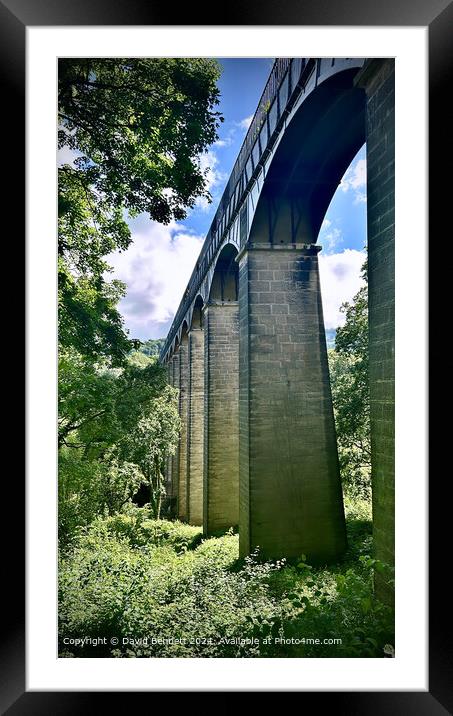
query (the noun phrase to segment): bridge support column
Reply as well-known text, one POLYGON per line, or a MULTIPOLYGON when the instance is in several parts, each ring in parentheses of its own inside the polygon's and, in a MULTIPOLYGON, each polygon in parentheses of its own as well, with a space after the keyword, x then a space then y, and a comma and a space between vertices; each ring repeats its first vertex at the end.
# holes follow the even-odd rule
MULTIPOLYGON (((176 489, 176 515, 179 515, 179 503, 180 499, 179 488, 179 443, 176 448, 175 453, 172 457, 172 461, 171 470, 173 483, 176 489)), ((172 384, 179 392, 179 379, 180 375, 179 362, 179 351, 172 356, 172 384)))
POLYGON ((238 301, 224 302, 210 301, 204 311, 205 379, 204 482, 203 491, 203 530, 206 535, 238 525, 239 498, 238 421, 238 353, 239 349, 238 322, 238 301))
POLYGON ((187 520, 187 439, 188 435, 187 431, 188 419, 188 392, 189 374, 188 351, 188 340, 186 335, 182 340, 179 349, 179 413, 181 421, 181 429, 179 445, 178 495, 179 493, 178 508, 178 519, 183 520, 187 520))
MULTIPOLYGON (((165 489, 166 493, 162 508, 162 514, 168 517, 174 517, 176 497, 176 488, 174 484, 172 473, 172 468, 173 456, 169 455, 166 460, 165 473, 165 489)), ((166 366, 167 372, 167 381, 169 385, 173 386, 173 365, 171 361, 169 361, 166 366)))
POLYGON ((246 246, 239 258, 240 354, 240 555, 245 556, 257 546, 264 558, 299 558, 303 553, 314 562, 334 560, 346 549, 346 535, 321 299, 317 254, 321 247, 311 244, 276 246, 262 243, 246 246))
POLYGON ((202 328, 192 328, 189 333, 188 355, 189 369, 189 387, 188 432, 187 459, 187 519, 190 524, 203 525, 203 453, 204 431, 204 334, 202 328))
MULTIPOLYGON (((394 59, 378 60, 367 60, 355 82, 366 90, 367 185, 369 325, 369 366, 373 521, 374 550, 376 558, 390 565, 394 566, 394 541, 395 537, 394 516, 395 505, 394 488, 394 435, 395 431, 394 380, 395 307, 394 302, 394 224, 395 220, 394 201, 394 149, 395 139, 394 116, 394 59)), ((386 601, 392 604, 394 597, 393 588, 389 587, 380 572, 375 575, 376 593, 386 601)))

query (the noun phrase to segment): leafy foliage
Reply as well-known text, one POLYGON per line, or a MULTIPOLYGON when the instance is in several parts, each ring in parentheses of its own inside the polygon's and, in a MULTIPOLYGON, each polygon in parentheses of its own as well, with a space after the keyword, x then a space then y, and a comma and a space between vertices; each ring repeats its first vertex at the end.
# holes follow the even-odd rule
POLYGON ((58 302, 59 308, 59 344, 65 347, 73 347, 78 351, 94 359, 106 356, 110 358, 114 366, 123 365, 131 346, 124 329, 124 322, 116 307, 117 301, 125 292, 125 286, 119 281, 107 282, 90 279, 73 280, 64 268, 59 274, 58 302))
POLYGON ((72 450, 63 447, 59 453, 59 467, 58 514, 60 546, 65 549, 80 529, 91 523, 100 515, 113 515, 125 507, 137 491, 143 481, 143 476, 136 465, 125 462, 119 462, 114 458, 108 461, 84 458, 80 450, 72 450))
POLYGON ((143 547, 153 545, 157 546, 170 545, 178 554, 194 547, 201 543, 202 533, 202 528, 186 524, 178 521, 159 520, 153 519, 153 511, 151 506, 139 507, 133 504, 128 504, 124 510, 106 518, 97 518, 90 527, 90 534, 109 535, 116 538, 125 537, 132 547, 143 547))
POLYGON ((167 223, 172 219, 184 219, 187 210, 200 195, 210 198, 198 158, 217 138, 217 129, 222 116, 214 109, 219 102, 217 82, 220 72, 218 62, 207 58, 70 58, 59 61, 59 147, 65 146, 82 154, 76 162, 77 179, 83 187, 90 186, 112 207, 135 213, 147 212, 156 222, 167 223))
MULTIPOLYGON (((340 465, 343 482, 345 489, 357 495, 370 497, 371 492, 370 475, 371 462, 369 386, 368 371, 368 310, 367 287, 365 284, 354 297, 351 303, 344 303, 341 308, 346 317, 345 325, 337 329, 335 340, 335 350, 328 350, 333 402, 335 414, 340 465)), ((366 279, 366 264, 362 270, 362 275, 366 279)))
POLYGON ((177 391, 166 384, 165 371, 154 359, 145 359, 145 366, 132 355, 124 368, 112 368, 103 363, 94 363, 72 350, 60 351, 59 362, 59 520, 60 539, 64 546, 75 534, 78 527, 88 525, 98 515, 112 515, 123 508, 143 484, 148 485, 152 501, 159 505, 164 493, 163 486, 159 481, 163 463, 167 456, 173 453, 177 442, 180 423, 177 410, 177 391), (146 441, 137 448, 138 437, 146 437, 146 441))
POLYGON ((139 350, 147 356, 152 357, 158 357, 161 350, 165 342, 164 338, 160 339, 150 339, 141 343, 139 350))
POLYGON ((215 60, 190 58, 129 59, 111 58, 62 58, 59 62, 58 93, 58 148, 72 153, 73 161, 64 163, 58 170, 59 338, 62 347, 71 347, 93 360, 108 356, 114 366, 123 365, 131 347, 116 305, 126 289, 120 282, 105 280, 110 268, 105 257, 115 250, 124 251, 130 245, 131 235, 124 216, 145 212, 153 219, 162 223, 182 219, 200 196, 210 200, 206 185, 206 173, 201 168, 199 156, 217 137, 217 129, 222 118, 217 111, 219 66, 215 60))
POLYGON ((162 501, 165 491, 163 472, 166 458, 169 453, 169 445, 174 450, 177 446, 181 424, 175 400, 175 389, 167 385, 161 392, 159 396, 153 399, 150 409, 136 424, 134 430, 125 435, 121 445, 121 453, 124 459, 129 460, 138 465, 149 487, 150 502, 152 507, 154 517, 159 520, 162 501))
POLYGON ((111 369, 106 363, 96 363, 71 350, 60 350, 59 357, 59 445, 68 444, 69 436, 77 431, 77 440, 71 443, 83 448, 89 455, 102 455, 109 446, 117 443, 125 433, 133 429, 148 407, 149 402, 161 394, 166 387, 165 369, 154 360, 143 367, 136 364, 134 357, 122 368, 111 369))
MULTIPOLYGON (((80 535, 72 550, 60 558, 60 656, 171 657, 244 657, 277 656, 383 657, 385 646, 394 644, 392 611, 373 597, 372 570, 378 565, 369 556, 371 526, 368 520, 347 519, 351 548, 345 560, 329 568, 314 568, 302 561, 296 566, 287 566, 284 561, 262 563, 256 553, 243 560, 238 560, 238 537, 230 532, 223 536, 202 540, 200 529, 170 522, 150 520, 148 508, 131 508, 130 514, 98 520, 80 535), (105 643, 73 643, 80 635, 105 638, 105 643), (194 539, 188 539, 190 529, 194 539)), ((368 507, 365 502, 358 515, 366 516, 368 507)), ((385 564, 377 567, 385 571, 385 564)))

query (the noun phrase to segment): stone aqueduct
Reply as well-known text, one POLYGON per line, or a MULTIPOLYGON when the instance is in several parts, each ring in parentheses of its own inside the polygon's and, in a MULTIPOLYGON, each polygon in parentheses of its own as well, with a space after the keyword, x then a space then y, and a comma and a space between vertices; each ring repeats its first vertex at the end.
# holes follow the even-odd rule
POLYGON ((167 492, 180 519, 202 526, 206 535, 239 524, 240 553, 245 556, 258 545, 263 556, 271 558, 307 556, 314 561, 333 560, 345 550, 346 538, 319 279, 317 236, 327 208, 349 164, 365 141, 367 145, 369 330, 372 451, 373 517, 376 556, 392 564, 394 549, 394 61, 390 59, 277 58, 159 358, 167 365, 169 382, 179 389, 179 406, 182 425, 179 448, 167 464, 167 492))

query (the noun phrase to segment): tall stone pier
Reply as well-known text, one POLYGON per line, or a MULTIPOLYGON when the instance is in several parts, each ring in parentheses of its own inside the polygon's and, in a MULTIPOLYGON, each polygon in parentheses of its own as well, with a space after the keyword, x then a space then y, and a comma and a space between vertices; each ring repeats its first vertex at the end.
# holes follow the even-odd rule
MULTIPOLYGON (((395 278, 394 255, 395 229, 395 161, 394 157, 395 137, 395 123, 394 94, 395 72, 393 59, 373 59, 366 62, 356 79, 357 85, 364 88, 366 93, 367 185, 369 326, 369 361, 373 526, 375 557, 390 565, 394 566, 395 534, 394 468, 395 432, 394 378, 395 312, 394 298, 395 278)), ((394 590, 385 580, 381 573, 376 572, 376 593, 388 602, 393 602, 394 590)))
POLYGON ((239 487, 238 403, 238 357, 239 345, 238 322, 238 301, 225 302, 212 300, 206 306, 204 312, 205 380, 204 388, 205 413, 204 447, 204 511, 203 528, 206 535, 238 525, 239 511, 238 491, 239 487))
POLYGON ((187 519, 190 524, 203 525, 203 455, 204 433, 204 333, 201 327, 191 329, 189 333, 189 384, 188 388, 189 394, 188 427, 187 463, 187 519))
MULTIPOLYGON (((176 489, 174 488, 172 476, 172 456, 168 455, 166 460, 165 471, 165 488, 166 492, 165 501, 165 505, 168 510, 168 514, 171 515, 172 511, 172 503, 176 497, 176 489)), ((172 362, 168 362, 166 367, 167 381, 170 386, 173 382, 172 367, 172 362)))
MULTIPOLYGON (((171 461, 171 471, 173 483, 176 487, 176 515, 179 516, 180 493, 179 492, 180 487, 179 480, 179 442, 171 461)), ((172 376, 172 384, 179 392, 180 382, 180 361, 179 350, 173 356, 171 360, 172 366, 171 372, 172 376)))
POLYGON ((272 245, 265 243, 246 245, 240 257, 239 278, 240 328, 240 555, 246 555, 257 546, 264 558, 299 558, 304 553, 311 562, 329 561, 339 556, 346 548, 346 536, 321 299, 317 253, 321 247, 314 245, 272 245))
POLYGON ((181 421, 181 428, 179 446, 178 487, 178 518, 183 521, 187 519, 187 425, 188 421, 189 375, 188 350, 188 337, 186 333, 182 338, 179 350, 179 413, 181 421))

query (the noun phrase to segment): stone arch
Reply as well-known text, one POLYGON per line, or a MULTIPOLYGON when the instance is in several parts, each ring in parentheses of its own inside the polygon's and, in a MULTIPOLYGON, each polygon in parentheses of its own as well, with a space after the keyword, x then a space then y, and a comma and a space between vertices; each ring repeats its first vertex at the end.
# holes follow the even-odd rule
POLYGON ((185 319, 182 324, 180 329, 178 333, 179 337, 179 344, 180 346, 183 342, 187 344, 187 336, 189 328, 188 321, 185 319))
POLYGON ((200 329, 203 325, 203 312, 204 302, 202 297, 199 293, 195 300, 192 311, 190 322, 190 329, 195 328, 200 329))
POLYGON ((209 301, 219 301, 223 303, 234 302, 238 300, 238 265, 236 259, 238 252, 235 246, 231 243, 227 243, 220 252, 216 262, 211 282, 209 296, 209 301))
POLYGON ((263 186, 250 227, 249 240, 254 243, 268 242, 274 245, 302 243, 308 244, 316 242, 321 224, 334 194, 344 174, 354 157, 365 142, 365 94, 362 89, 354 86, 355 69, 349 69, 338 73, 321 83, 300 105, 294 113, 281 137, 268 168, 263 186))

